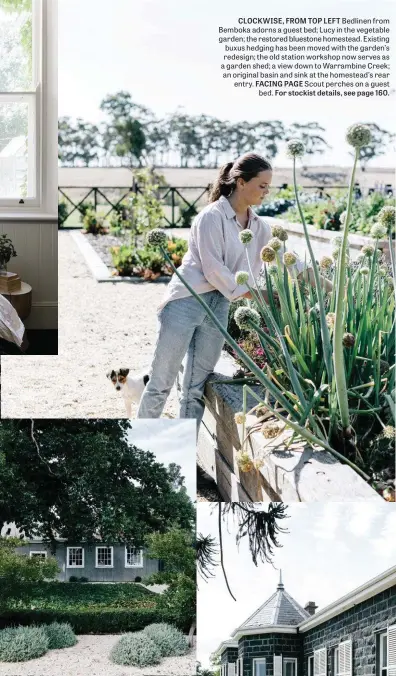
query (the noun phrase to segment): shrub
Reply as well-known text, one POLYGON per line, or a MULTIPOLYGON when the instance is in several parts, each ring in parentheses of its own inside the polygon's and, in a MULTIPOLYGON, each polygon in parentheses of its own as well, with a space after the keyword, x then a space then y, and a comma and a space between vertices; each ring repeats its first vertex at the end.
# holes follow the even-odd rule
POLYGON ((68 623, 63 623, 53 622, 52 624, 42 626, 48 638, 48 645, 49 649, 60 649, 74 646, 77 642, 75 634, 70 624, 68 623))
POLYGON ((142 578, 140 576, 136 576, 134 580, 137 584, 138 583, 142 582, 142 578))
POLYGON ((104 226, 104 220, 96 214, 95 210, 88 208, 83 218, 83 226, 86 233, 97 235, 104 234, 107 232, 104 226))
POLYGON ((141 667, 158 664, 161 659, 161 651, 155 642, 143 632, 139 632, 134 634, 127 634, 120 638, 113 648, 110 654, 110 659, 116 664, 136 666, 141 667))
POLYGON ((186 654, 189 648, 187 639, 181 631, 174 626, 166 623, 156 623, 147 626, 143 632, 153 640, 159 648, 162 656, 178 656, 186 654))
MULTIPOLYGON (((124 244, 110 249, 113 264, 119 276, 140 276, 149 279, 154 279, 162 275, 170 276, 173 273, 161 255, 154 247, 147 244, 143 247, 137 249, 132 245, 126 245, 124 244)), ((167 249, 170 256, 175 267, 179 267, 183 257, 187 250, 188 245, 186 240, 172 237, 168 241, 167 249)))
POLYGON ((89 578, 84 576, 80 577, 79 581, 82 583, 87 583, 89 582, 89 578))
POLYGON ((68 207, 65 201, 60 201, 58 204, 58 222, 61 227, 68 217, 68 207))
POLYGON ((69 578, 69 582, 74 583, 78 582, 78 580, 79 580, 77 576, 73 575, 72 574, 69 578))
POLYGON ((47 635, 43 628, 39 627, 25 627, 21 626, 16 628, 8 628, 0 631, 0 661, 7 662, 19 662, 37 658, 45 654, 48 650, 49 644, 49 640, 47 635))
POLYGON ((91 202, 83 202, 83 203, 79 205, 78 209, 80 216, 80 222, 84 223, 83 222, 85 217, 88 211, 93 211, 95 214, 95 208, 93 203, 91 202))

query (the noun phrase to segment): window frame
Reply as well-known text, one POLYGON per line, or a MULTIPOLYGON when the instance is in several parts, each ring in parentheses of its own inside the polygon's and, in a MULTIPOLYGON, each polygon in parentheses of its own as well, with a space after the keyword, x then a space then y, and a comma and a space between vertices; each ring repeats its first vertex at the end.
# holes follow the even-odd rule
POLYGON ((114 568, 114 548, 113 546, 109 546, 99 545, 101 546, 96 546, 95 551, 95 568, 104 569, 109 569, 114 568), (101 549, 110 549, 111 551, 111 565, 99 565, 98 562, 98 550, 101 549))
POLYGON ((257 676, 256 669, 257 664, 263 664, 264 662, 265 670, 265 674, 266 672, 266 658, 265 658, 259 657, 261 658, 253 658, 252 663, 252 676, 257 676))
POLYGON ((387 676, 388 672, 388 645, 387 647, 388 641, 388 631, 387 629, 378 633, 379 651, 378 676, 382 676, 383 670, 387 676), (386 653, 387 657, 386 662, 386 666, 382 668, 382 661, 384 654, 383 640, 385 640, 386 648, 386 653))
POLYGON ((125 568, 143 568, 144 566, 144 562, 143 549, 136 548, 126 545, 125 548, 125 568), (139 565, 132 564, 128 563, 128 549, 134 549, 135 551, 140 553, 140 560, 139 565))
POLYGON ((313 653, 310 655, 308 655, 307 660, 307 676, 314 676, 314 655, 313 653))
POLYGON ((282 676, 286 676, 286 671, 285 667, 287 663, 291 663, 294 664, 294 676, 298 676, 298 672, 297 671, 298 665, 297 658, 291 657, 283 657, 282 666, 282 676))
POLYGON ((33 550, 29 552, 29 558, 34 558, 32 557, 38 556, 42 557, 45 559, 49 558, 48 557, 48 555, 47 551, 39 550, 33 550))
POLYGON ((66 568, 69 569, 74 569, 78 568, 81 569, 85 567, 85 554, 84 547, 80 546, 76 546, 78 547, 67 547, 66 558, 66 568), (81 549, 82 553, 82 565, 78 565, 74 564, 75 565, 70 565, 69 560, 69 551, 73 549, 75 550, 77 549, 81 549))

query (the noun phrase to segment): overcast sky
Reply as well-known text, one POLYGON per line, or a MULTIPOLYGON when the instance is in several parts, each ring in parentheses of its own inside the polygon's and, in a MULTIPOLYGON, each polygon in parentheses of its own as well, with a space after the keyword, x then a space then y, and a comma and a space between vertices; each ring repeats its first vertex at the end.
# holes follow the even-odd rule
MULTIPOLYGON (((273 594, 277 585, 281 568, 285 588, 302 607, 309 601, 315 601, 320 609, 389 568, 396 565, 396 511, 393 503, 359 503, 295 504, 288 507, 289 518, 281 522, 290 532, 279 537, 283 547, 275 550, 274 567, 269 564, 253 565, 247 543, 243 540, 238 551, 235 544, 236 527, 230 519, 228 531, 224 528, 224 554, 226 571, 232 592, 236 598, 236 602, 229 596, 221 573, 217 571, 216 577, 206 583, 200 580, 198 594, 197 659, 207 666, 210 654, 245 620, 273 594)), ((217 537, 217 512, 211 512, 213 506, 198 502, 197 525, 198 533, 217 537)))
MULTIPOLYGON (((324 164, 350 164, 350 159, 344 139, 345 128, 355 122, 375 122, 389 131, 395 127, 391 101, 375 96, 369 99, 349 99, 306 97, 289 99, 286 104, 279 98, 259 97, 254 89, 235 89, 219 75, 223 47, 218 44, 218 26, 233 27, 239 16, 263 16, 263 0, 250 0, 244 4, 237 0, 166 0, 90 0, 59 0, 59 115, 79 116, 94 123, 101 120, 100 101, 107 95, 122 89, 130 91, 135 101, 150 107, 159 117, 174 111, 179 105, 189 114, 207 114, 232 121, 278 119, 285 123, 317 121, 326 129, 326 138, 333 149, 322 156, 316 156, 315 161, 324 164)), ((299 2, 297 13, 295 1, 289 0, 265 5, 266 16, 388 17, 394 18, 395 2, 368 2, 357 0, 346 2, 299 2)), ((373 162, 373 166, 394 166, 394 145, 386 155, 373 162)), ((283 152, 277 158, 277 163, 284 166, 289 163, 283 152)))
POLYGON ((167 466, 171 463, 175 463, 181 466, 182 474, 185 478, 185 483, 190 498, 195 501, 196 497, 196 422, 192 419, 172 419, 168 420, 162 419, 138 419, 131 421, 132 428, 127 437, 139 448, 154 453, 159 462, 167 466))

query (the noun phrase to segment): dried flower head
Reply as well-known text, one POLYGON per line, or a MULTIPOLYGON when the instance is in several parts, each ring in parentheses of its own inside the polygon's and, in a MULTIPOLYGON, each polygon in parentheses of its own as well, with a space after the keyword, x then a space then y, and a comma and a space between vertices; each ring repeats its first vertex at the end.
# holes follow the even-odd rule
POLYGON ((305 147, 303 142, 299 140, 295 139, 292 139, 287 142, 286 147, 286 151, 288 156, 291 157, 300 157, 304 155, 305 151, 305 147))
POLYGON ((326 320, 327 326, 331 329, 333 329, 335 324, 335 320, 336 316, 335 313, 331 312, 326 315, 326 320))
POLYGON ((349 144, 355 148, 358 149, 369 144, 371 140, 371 133, 370 129, 367 125, 361 124, 354 124, 348 128, 346 135, 346 139, 349 144))
POLYGON ((380 359, 380 374, 382 375, 388 372, 390 368, 390 364, 387 361, 380 359))
POLYGON ((366 276, 364 275, 368 275, 370 271, 368 267, 364 266, 366 267, 361 267, 359 271, 361 275, 366 276))
POLYGON ((236 424, 242 424, 246 422, 246 415, 242 412, 237 412, 234 417, 236 424))
POLYGON ((248 273, 244 271, 238 271, 235 276, 235 281, 237 285, 243 285, 247 283, 249 279, 249 273, 248 273))
POLYGON ((285 425, 279 421, 269 421, 264 423, 261 428, 261 431, 265 439, 270 439, 278 437, 283 431, 285 427, 285 425))
POLYGON ((284 227, 280 225, 273 225, 271 229, 273 238, 277 238, 283 242, 287 241, 288 237, 288 234, 284 227))
POLYGON ((150 231, 147 236, 147 241, 150 245, 155 246, 165 246, 167 242, 168 238, 164 230, 157 228, 150 231))
POLYGON ((239 238, 242 244, 247 245, 253 238, 253 234, 251 230, 249 229, 243 229, 239 234, 239 238))
POLYGON ((371 257, 374 253, 375 249, 372 245, 368 244, 366 245, 364 245, 361 250, 361 253, 369 257, 371 257))
POLYGON ((255 411, 256 416, 259 418, 266 414, 268 412, 268 408, 264 405, 266 404, 259 404, 255 411))
POLYGON ((334 260, 337 260, 339 256, 340 250, 338 248, 334 248, 332 251, 332 256, 334 260))
POLYGON ((386 266, 382 266, 379 268, 379 272, 380 276, 384 277, 387 276, 388 272, 388 268, 386 266))
POLYGON ((342 236, 337 236, 333 238, 332 243, 334 248, 339 248, 342 246, 343 238, 342 236))
POLYGON ((370 233, 370 236, 374 239, 381 239, 385 237, 386 237, 387 231, 386 227, 380 223, 377 223, 372 226, 370 233))
POLYGON ((254 465, 256 470, 258 470, 262 468, 264 464, 264 460, 261 458, 256 458, 254 461, 254 465))
POLYGON ((274 237, 269 240, 268 245, 270 247, 275 251, 278 251, 282 246, 282 242, 278 237, 274 237))
POLYGON ((276 256, 274 249, 267 245, 262 248, 260 255, 263 262, 267 262, 268 263, 274 261, 276 256))
POLYGON ((390 439, 394 439, 396 435, 396 430, 394 426, 388 425, 384 427, 382 434, 384 438, 390 439))
POLYGON ((286 267, 293 266, 297 261, 297 256, 292 252, 285 252, 283 256, 283 261, 286 267))
POLYGON ((392 206, 384 206, 378 214, 377 218, 379 223, 384 226, 388 230, 395 226, 396 212, 396 208, 392 206))
POLYGON ((355 342, 355 337, 353 334, 346 332, 348 333, 344 333, 342 342, 343 342, 344 347, 348 348, 352 348, 354 346, 355 342))
POLYGON ((244 329, 252 329, 250 322, 258 324, 260 323, 260 317, 259 313, 255 310, 249 307, 241 306, 236 310, 234 315, 234 319, 239 328, 244 329))
POLYGON ((334 262, 332 258, 328 256, 323 256, 321 260, 320 261, 320 268, 327 270, 330 269, 333 263, 334 262))
POLYGON ((246 452, 242 452, 237 454, 236 459, 239 470, 243 472, 250 472, 253 468, 254 470, 254 464, 252 459, 248 453, 246 452))

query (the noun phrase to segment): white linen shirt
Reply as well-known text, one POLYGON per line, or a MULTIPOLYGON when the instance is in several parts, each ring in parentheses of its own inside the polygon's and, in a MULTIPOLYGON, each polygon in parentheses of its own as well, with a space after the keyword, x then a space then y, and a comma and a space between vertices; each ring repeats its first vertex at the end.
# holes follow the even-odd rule
MULTIPOLYGON (((246 285, 237 285, 235 281, 235 272, 244 271, 249 273, 249 285, 253 287, 263 265, 260 255, 261 250, 272 237, 270 225, 249 208, 249 218, 247 226, 253 234, 252 240, 246 245, 241 243, 239 236, 243 229, 239 223, 234 210, 226 197, 222 196, 218 200, 205 207, 195 218, 191 227, 188 250, 184 257, 178 271, 194 290, 198 294, 218 290, 230 301, 237 299, 250 290, 246 285), (248 267, 247 252, 254 278, 253 280, 248 267)), ((191 295, 181 280, 174 273, 158 310, 159 312, 168 302, 191 295)), ((302 262, 298 262, 295 267, 299 269, 302 262)))

